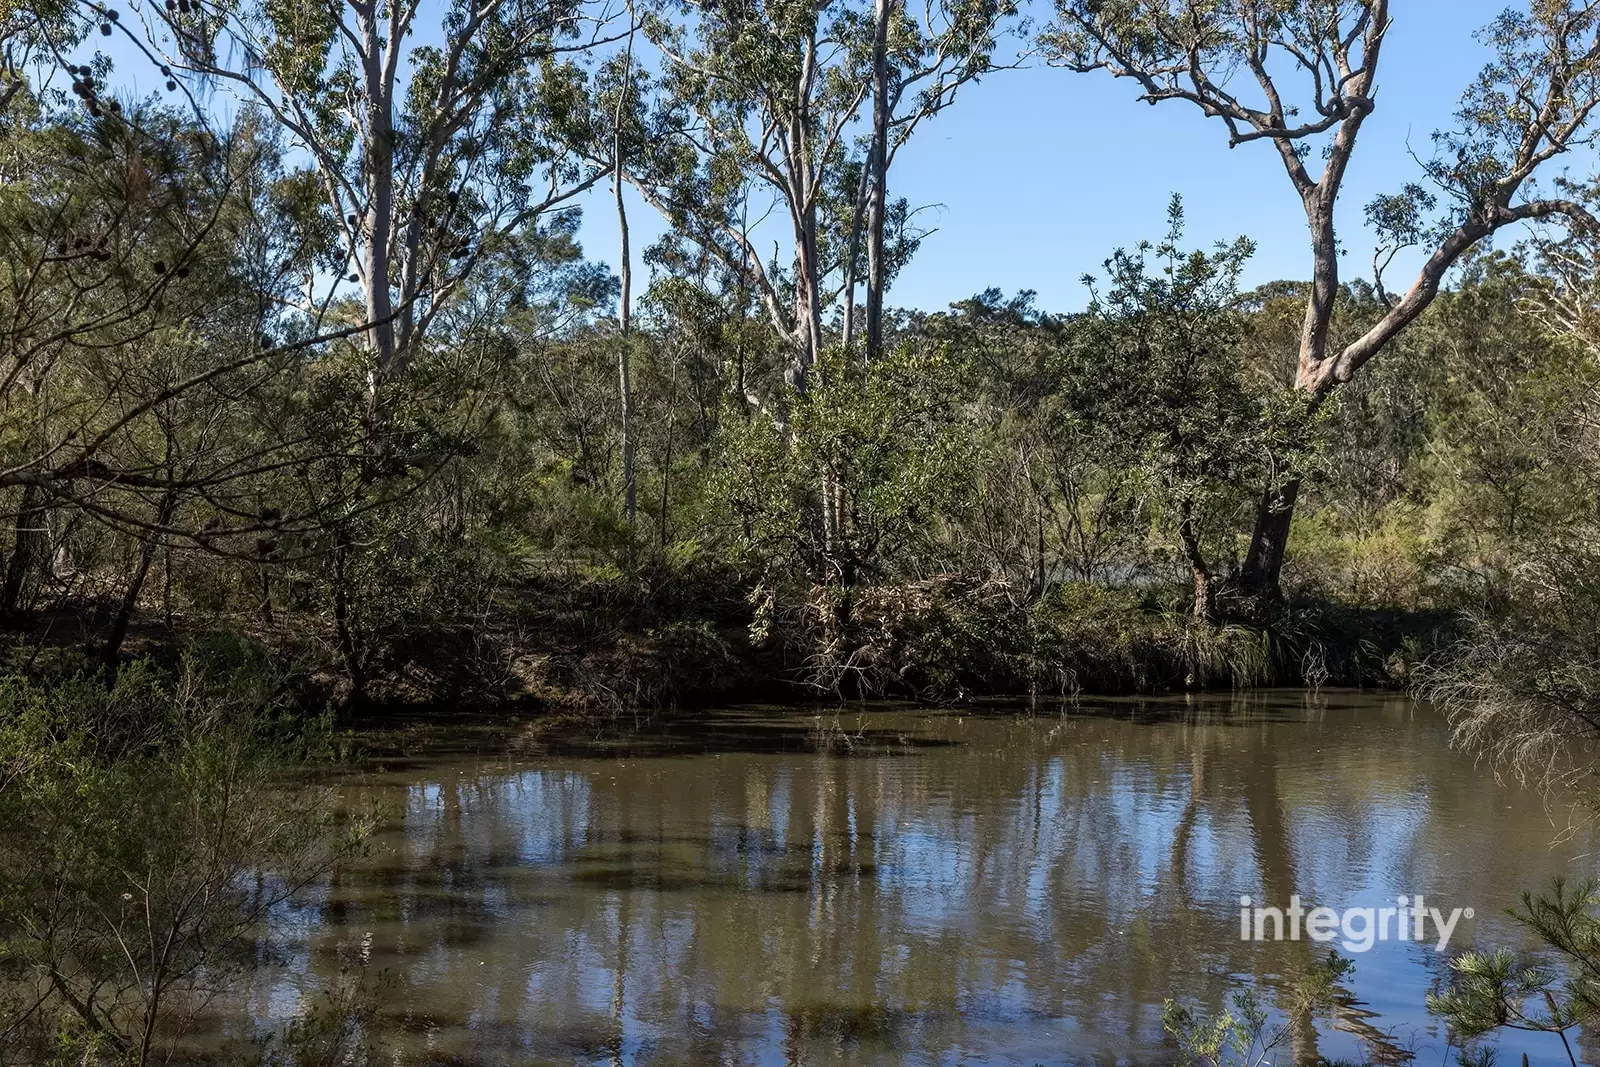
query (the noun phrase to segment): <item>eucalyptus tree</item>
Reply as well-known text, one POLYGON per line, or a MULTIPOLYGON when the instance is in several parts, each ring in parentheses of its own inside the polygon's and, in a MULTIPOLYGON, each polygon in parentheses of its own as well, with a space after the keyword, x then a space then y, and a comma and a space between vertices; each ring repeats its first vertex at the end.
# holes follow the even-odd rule
POLYGON ((880 354, 883 344, 884 295, 898 264, 891 261, 885 238, 891 207, 887 194, 888 173, 898 151, 907 143, 921 122, 952 104, 961 87, 996 69, 995 54, 999 41, 1018 11, 1014 0, 925 0, 919 10, 903 0, 875 0, 873 13, 871 122, 860 188, 862 196, 856 205, 847 264, 845 329, 847 349, 851 333, 859 234, 864 221, 866 233, 866 347, 869 358, 880 354))
POLYGON ((678 234, 707 250, 755 297, 789 353, 783 376, 794 391, 803 392, 826 339, 826 314, 844 294, 846 336, 853 326, 854 286, 865 273, 869 278, 869 304, 881 322, 881 293, 920 240, 906 203, 887 199, 885 177, 889 164, 921 120, 951 104, 959 88, 989 70, 999 28, 1015 11, 1007 0, 967 0, 931 3, 915 18, 902 6, 887 1, 870 7, 851 0, 813 0, 748 3, 743 0, 707 0, 689 5, 684 13, 652 9, 640 23, 661 63, 652 106, 638 111, 641 152, 627 174, 645 200, 661 211, 678 234), (869 266, 862 271, 863 237, 869 266))
POLYGON ((192 75, 270 114, 314 173, 320 197, 315 220, 321 258, 318 269, 303 279, 302 310, 316 318, 325 315, 349 282, 359 286, 376 397, 383 383, 398 379, 441 310, 466 282, 486 249, 602 180, 605 168, 585 163, 569 146, 585 144, 593 132, 583 64, 589 51, 618 37, 611 10, 591 10, 584 1, 448 0, 435 10, 416 0, 322 0, 301 6, 250 0, 144 2, 138 5, 151 40, 174 77, 192 75))
MULTIPOLYGON (((1562 215, 1590 227, 1590 214, 1574 198, 1538 196, 1533 181, 1541 166, 1594 138, 1590 118, 1600 98, 1600 7, 1591 0, 1534 0, 1497 18, 1481 35, 1494 56, 1464 93, 1452 128, 1434 134, 1435 155, 1422 165, 1431 187, 1413 183, 1368 205, 1368 216, 1386 244, 1375 261, 1383 313, 1350 339, 1334 339, 1332 328, 1339 278, 1335 208, 1364 124, 1376 107, 1380 62, 1391 21, 1389 0, 1056 0, 1056 20, 1041 39, 1053 61, 1080 72, 1102 71, 1133 81, 1149 104, 1183 101, 1224 125, 1230 145, 1269 144, 1302 203, 1311 238, 1312 278, 1306 297, 1293 386, 1307 408, 1316 409, 1419 316, 1435 298, 1449 270, 1470 250, 1508 225, 1562 215), (1403 294, 1391 295, 1382 284, 1381 269, 1401 246, 1421 246, 1425 261, 1403 294)), ((1241 578, 1243 590, 1256 597, 1275 595, 1302 475, 1296 463, 1280 458, 1266 482, 1241 578)))
POLYGON ((307 196, 294 223, 315 256, 290 304, 314 329, 359 327, 366 380, 364 426, 375 436, 376 452, 336 466, 305 489, 334 512, 326 553, 337 642, 351 684, 358 694, 364 683, 351 576, 367 548, 395 544, 399 531, 432 521, 426 514, 401 515, 382 505, 433 477, 466 448, 498 402, 494 390, 457 374, 470 363, 430 340, 487 260, 607 175, 583 150, 601 131, 588 90, 590 54, 627 33, 614 24, 617 9, 592 7, 583 0, 448 0, 431 6, 419 0, 324 0, 300 7, 267 0, 225 0, 221 4, 142 0, 134 7, 174 89, 181 82, 227 93, 270 118, 301 165, 307 196))
POLYGON ((678 234, 708 251, 755 296, 788 352, 784 375, 792 389, 803 392, 824 343, 824 312, 839 290, 833 282, 843 254, 842 228, 856 188, 848 179, 850 131, 868 91, 869 25, 844 1, 785 0, 761 5, 732 0, 704 0, 683 18, 651 11, 642 28, 663 61, 654 102, 637 133, 654 147, 626 172, 639 193, 665 216, 678 234), (792 257, 787 264, 762 256, 758 226, 777 214, 792 257))

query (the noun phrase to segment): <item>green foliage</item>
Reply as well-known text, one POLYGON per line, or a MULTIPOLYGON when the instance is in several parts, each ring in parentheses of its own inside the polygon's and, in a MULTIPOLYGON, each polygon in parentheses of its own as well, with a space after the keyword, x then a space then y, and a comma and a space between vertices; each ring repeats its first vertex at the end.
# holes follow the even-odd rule
POLYGON ((1445 1021, 1453 1035, 1464 1043, 1501 1030, 1559 1034, 1570 1062, 1577 1063, 1566 1033, 1600 1016, 1600 881, 1589 879, 1574 884, 1558 878, 1542 893, 1523 892, 1521 905, 1510 912, 1514 920, 1532 932, 1555 957, 1555 966, 1523 960, 1507 949, 1467 952, 1451 961, 1450 981, 1442 992, 1428 996, 1428 1010, 1445 1021))
POLYGON ((364 824, 335 821, 329 791, 284 788, 276 777, 284 767, 326 750, 326 736, 291 711, 278 678, 242 646, 219 645, 191 652, 177 675, 164 675, 145 662, 126 667, 111 688, 83 676, 42 683, 10 675, 0 685, 0 989, 10 1022, 0 1037, 0 1058, 15 1063, 67 1052, 95 1063, 150 1062, 195 1023, 198 1011, 240 971, 252 965, 260 920, 274 907, 324 875, 364 834, 364 824))
POLYGON ((786 427, 761 414, 742 419, 725 417, 715 491, 724 502, 741 535, 735 543, 736 557, 768 581, 805 576, 814 584, 850 588, 884 574, 890 563, 930 542, 940 520, 958 514, 965 498, 973 435, 962 409, 968 371, 958 357, 938 347, 905 348, 863 368, 834 353, 823 363, 817 386, 792 402, 786 427), (835 509, 833 523, 823 521, 823 508, 835 509))
POLYGON ((1354 970, 1353 962, 1330 952, 1327 958, 1316 963, 1304 975, 1287 985, 1277 1006, 1287 1021, 1278 1024, 1254 990, 1247 987, 1232 994, 1231 1006, 1208 1018, 1193 1006, 1170 1000, 1164 1002, 1163 1029, 1177 1043, 1181 1063, 1198 1067, 1255 1067, 1280 1062, 1280 1057, 1290 1055, 1285 1046, 1299 1028, 1313 1025, 1313 1017, 1333 1008, 1340 986, 1354 970))
MULTIPOLYGON (((1593 234, 1536 236, 1530 254, 1473 259, 1359 377, 1336 354, 1396 313, 1383 284, 1283 281, 1240 293, 1250 240, 1190 252, 1175 198, 1165 239, 1114 252, 1081 313, 1055 315, 991 289, 941 312, 889 313, 884 344, 863 354, 847 310, 863 277, 879 298, 927 236, 882 172, 915 129, 991 66, 1017 7, 1008 0, 944 0, 925 6, 707 0, 598 9, 574 0, 366 4, 238 0, 149 6, 147 55, 180 108, 116 99, 109 59, 73 50, 111 8, 0 1, 0 617, 11 671, 0 683, 0 1058, 19 1063, 147 1061, 165 1053, 248 958, 256 922, 357 844, 324 791, 280 788, 280 771, 325 752, 329 724, 291 708, 273 665, 301 656, 348 705, 407 699, 449 709, 518 701, 616 716, 758 690, 963 700, 980 693, 1050 695, 1273 684, 1402 683, 1464 617, 1467 640, 1421 673, 1468 743, 1551 780, 1588 775, 1600 736, 1600 569, 1594 501, 1600 493, 1593 234), (651 287, 625 330, 609 270, 585 259, 573 198, 610 180, 633 186, 669 225, 648 253, 651 287), (1261 500, 1303 481, 1283 602, 1267 611, 1233 596, 1261 500), (211 630, 258 635, 260 646, 192 650, 171 673, 126 655, 211 630), (626 512, 618 361, 631 367, 626 512), (204 102, 220 86, 243 99, 224 127, 204 102), (879 79, 887 127, 869 132, 879 79), (1330 359, 1303 343, 1324 326, 1330 359), (1339 390, 1306 395, 1315 374, 1339 390)), ((1137 78, 1148 100, 1198 98, 1240 140, 1271 142, 1310 206, 1338 199, 1304 169, 1322 147, 1334 179, 1365 114, 1382 26, 1368 3, 1059 0, 1044 50, 1055 61, 1137 78), (1251 111, 1221 86, 1308 59, 1314 99, 1251 111)), ((1598 202, 1596 188, 1562 182, 1570 206, 1516 200, 1541 158, 1581 142, 1597 91, 1593 10, 1538 0, 1489 27, 1490 60, 1424 171, 1444 196, 1413 182, 1368 207, 1381 269, 1400 248, 1465 234, 1456 256, 1509 220, 1598 202)), ((1587 885, 1525 900, 1522 918, 1566 963, 1541 969, 1500 954, 1463 957, 1434 1006, 1466 1038, 1512 1024, 1560 1032, 1594 1013, 1595 891, 1587 885)), ((261 1064, 377 1063, 375 987, 353 964, 320 1007, 255 1049, 261 1064)), ((1185 1057, 1217 1066, 1261 1062, 1284 1036, 1261 1001, 1243 992, 1216 1018, 1173 1004, 1165 1021, 1185 1057)), ((1298 1024, 1325 1003, 1343 972, 1331 961, 1277 1007, 1298 1024)))
POLYGON ((1077 421, 1099 452, 1139 469, 1167 500, 1200 508, 1225 487, 1249 484, 1265 448, 1264 398, 1237 353, 1248 324, 1239 310, 1238 277, 1255 246, 1244 238, 1211 254, 1182 251, 1183 219, 1181 201, 1174 196, 1168 208, 1169 233, 1160 244, 1141 243, 1134 252, 1119 249, 1106 264, 1108 290, 1100 292, 1093 277, 1084 278, 1093 295, 1082 328, 1074 333, 1061 374, 1066 416, 1077 421))
MULTIPOLYGON (((866 262, 846 262, 872 186, 870 118, 876 13, 861 6, 644 5, 636 29, 596 24, 594 48, 576 35, 581 6, 446 5, 438 40, 407 36, 412 3, 375 31, 399 73, 359 62, 359 9, 236 1, 167 14, 155 41, 248 98, 230 126, 148 103, 112 112, 104 60, 71 66, 80 105, 19 89, 0 128, 3 348, 0 504, 11 518, 0 558, 0 609, 17 665, 96 661, 104 672, 189 630, 253 632, 282 656, 314 660, 326 690, 362 702, 591 701, 692 699, 688 665, 703 653, 716 684, 757 675, 867 692, 1061 691, 1406 677, 1441 611, 1472 611, 1487 625, 1558 578, 1569 601, 1583 585, 1549 555, 1585 541, 1594 367, 1578 329, 1560 325, 1581 299, 1586 239, 1542 236, 1532 257, 1479 259, 1318 414, 1294 391, 1309 283, 1238 289, 1250 241, 1188 251, 1176 200, 1165 239, 1114 252, 1082 313, 1047 314, 1028 293, 983 292, 940 313, 890 312, 883 349, 866 359, 840 317, 866 262), (574 194, 614 175, 670 219, 626 337, 610 315, 619 284, 579 246, 574 194), (1292 472, 1304 478, 1286 575, 1288 602, 1269 611, 1236 594, 1260 501, 1292 472), (624 511, 618 358, 628 356, 635 514, 624 511), (771 194, 792 223, 769 258, 748 228, 771 194)), ((1233 7, 1201 4, 1180 25, 1146 4, 1062 2, 1050 44, 1058 61, 1167 63, 1198 32, 1206 65, 1247 59, 1252 33, 1323 48, 1304 4, 1280 3, 1246 26, 1233 7)), ((892 153, 991 63, 1016 11, 1008 3, 964 2, 896 12, 884 29, 892 153)), ((1433 195, 1409 189, 1375 203, 1370 217, 1391 246, 1428 238, 1433 195)), ((1354 282, 1336 294, 1329 344, 1360 337, 1387 314, 1388 293, 1354 282)), ((918 245, 912 211, 889 200, 881 277, 892 279, 918 245)), ((1500 22, 1487 87, 1529 72, 1532 53, 1500 22)), ((1483 96, 1466 160, 1504 157, 1507 139, 1483 96)), ((1514 25, 1548 37, 1556 4, 1514 25)))
POLYGON ((1062 414, 1101 463, 1134 474, 1133 493, 1144 498, 1193 577, 1196 615, 1208 619, 1216 617, 1216 558, 1236 558, 1238 530, 1274 470, 1271 457, 1282 459, 1305 434, 1292 417, 1294 404, 1277 400, 1243 357, 1242 344, 1250 326, 1241 305, 1237 279, 1254 246, 1245 238, 1210 253, 1182 251, 1183 215, 1180 198, 1173 197, 1168 210, 1169 232, 1160 244, 1141 243, 1133 253, 1119 249, 1107 263, 1108 289, 1102 294, 1088 277, 1093 300, 1065 349, 1061 380, 1062 414))

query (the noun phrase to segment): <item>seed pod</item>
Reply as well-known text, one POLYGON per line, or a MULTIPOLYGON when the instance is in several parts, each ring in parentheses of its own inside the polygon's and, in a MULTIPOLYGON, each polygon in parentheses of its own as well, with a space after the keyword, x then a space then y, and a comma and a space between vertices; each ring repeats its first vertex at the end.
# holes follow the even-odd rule
POLYGON ((186 278, 189 274, 189 269, 186 267, 178 267, 174 273, 177 278, 182 279, 186 278))
POLYGON ((157 260, 153 265, 154 272, 158 275, 165 275, 167 268, 163 260, 157 260))
POLYGON ((175 91, 177 87, 175 80, 169 78, 165 84, 167 91, 175 91))
POLYGON ((100 26, 100 31, 102 35, 108 37, 113 33, 109 22, 103 22, 100 26))

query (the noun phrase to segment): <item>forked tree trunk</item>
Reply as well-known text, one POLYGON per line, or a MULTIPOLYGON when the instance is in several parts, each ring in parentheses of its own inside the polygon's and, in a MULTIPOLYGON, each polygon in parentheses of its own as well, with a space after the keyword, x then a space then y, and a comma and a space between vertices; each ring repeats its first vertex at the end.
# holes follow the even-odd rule
MULTIPOLYGON (((1302 188, 1302 198, 1312 242, 1313 274, 1297 355, 1295 389, 1313 409, 1325 399, 1329 388, 1324 378, 1331 359, 1339 353, 1330 352, 1330 332, 1339 283, 1338 244, 1334 224, 1333 207, 1349 152, 1331 159, 1321 182, 1302 188)), ((1286 555, 1301 475, 1273 463, 1259 501, 1255 524, 1238 581, 1243 600, 1258 611, 1281 601, 1280 575, 1286 555)))

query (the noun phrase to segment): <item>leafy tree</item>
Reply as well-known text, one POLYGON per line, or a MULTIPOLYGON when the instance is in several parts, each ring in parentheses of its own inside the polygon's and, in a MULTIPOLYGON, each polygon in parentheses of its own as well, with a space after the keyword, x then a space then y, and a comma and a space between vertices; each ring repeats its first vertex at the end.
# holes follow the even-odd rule
POLYGON ((861 586, 889 579, 925 555, 941 519, 957 515, 965 497, 972 430, 960 411, 965 369, 958 358, 942 350, 903 348, 862 369, 834 355, 819 386, 796 399, 791 416, 792 440, 768 419, 725 417, 715 490, 725 501, 733 528, 735 558, 754 572, 758 637, 770 634, 813 646, 825 686, 836 689, 846 669, 855 598, 861 586), (815 506, 817 485, 836 485, 834 520, 824 523, 815 506))
POLYGON ((845 252, 844 226, 854 190, 846 169, 849 153, 848 126, 856 119, 868 84, 866 61, 868 27, 843 0, 827 4, 780 4, 755 8, 739 3, 702 3, 688 20, 647 19, 644 28, 665 62, 654 109, 642 119, 639 136, 655 142, 655 151, 631 154, 638 161, 627 173, 643 197, 663 213, 678 235, 707 251, 758 300, 789 352, 783 374, 794 391, 803 392, 822 349, 824 313, 841 286, 834 283, 845 252), (778 212, 793 254, 791 264, 766 263, 752 227, 771 210, 778 212))
POLYGON ((219 5, 172 4, 155 10, 150 42, 173 71, 225 89, 266 114, 310 161, 305 237, 318 256, 296 304, 318 324, 338 307, 347 282, 357 285, 375 385, 398 378, 435 321, 495 243, 602 180, 604 169, 585 165, 566 147, 598 136, 585 94, 586 75, 575 58, 616 37, 604 17, 597 22, 580 1, 551 5, 512 0, 447 5, 439 43, 416 43, 418 0, 383 6, 359 0, 311 9, 254 0, 231 0, 219 5))
POLYGON ((663 61, 655 106, 648 114, 640 109, 630 177, 645 199, 662 211, 678 235, 707 251, 755 297, 789 351, 783 375, 794 390, 802 392, 825 343, 825 316, 842 292, 846 341, 853 330, 856 282, 866 275, 869 350, 881 348, 883 293, 920 242, 907 203, 887 198, 887 168, 921 121, 951 104, 960 88, 990 70, 998 33, 1016 9, 1010 3, 988 0, 930 5, 921 19, 886 1, 869 13, 844 0, 796 5, 696 4, 691 19, 647 18, 642 24, 663 61), (758 250, 760 223, 771 214, 781 218, 791 261, 766 260, 758 250), (861 121, 870 93, 872 115, 864 159, 852 150, 851 133, 861 121))
MULTIPOLYGON (((947 0, 927 5, 919 18, 910 5, 889 0, 876 0, 872 16, 871 77, 871 128, 854 211, 846 261, 844 346, 850 349, 860 230, 865 226, 867 298, 865 313, 866 354, 871 359, 882 353, 885 293, 898 265, 891 261, 886 235, 891 209, 887 193, 889 170, 899 149, 909 140, 920 123, 952 104, 961 87, 993 70, 997 41, 1018 9, 1011 0, 947 0)), ((904 235, 905 218, 899 218, 897 229, 904 235)), ((904 204, 894 207, 903 217, 904 204)))
MULTIPOLYGON (((1376 106, 1376 85, 1390 16, 1388 0, 1293 0, 1282 2, 1187 0, 1057 0, 1057 19, 1041 39, 1054 60, 1079 72, 1103 71, 1135 82, 1147 102, 1185 101, 1224 123, 1232 146, 1263 140, 1273 147, 1305 210, 1312 246, 1312 267, 1293 381, 1307 408, 1315 410, 1418 317, 1437 296, 1448 272, 1471 249, 1512 223, 1564 215, 1590 227, 1593 219, 1578 200, 1529 196, 1535 173, 1550 160, 1592 140, 1591 116, 1600 99, 1600 12, 1579 0, 1533 0, 1526 10, 1508 10, 1483 33, 1495 56, 1463 94, 1454 127, 1435 134, 1436 154, 1423 168, 1437 193, 1415 183, 1368 206, 1368 216, 1389 246, 1422 245, 1426 262, 1403 295, 1392 299, 1377 278, 1383 313, 1346 340, 1332 335, 1339 284, 1335 206, 1365 121, 1376 106), (1298 100, 1286 89, 1288 71, 1302 84, 1298 100)), ((1276 591, 1303 473, 1282 457, 1271 471, 1240 580, 1246 592, 1259 597, 1276 591)))
MULTIPOLYGON (((40 110, 0 131, 0 153, 19 178, 0 189, 0 244, 3 248, 0 398, 8 417, 0 442, 0 487, 15 495, 15 534, 0 591, 0 610, 13 618, 26 607, 45 560, 51 531, 70 521, 111 529, 140 543, 105 656, 113 661, 157 545, 260 556, 259 542, 316 531, 326 516, 315 503, 261 491, 296 466, 307 468, 363 449, 367 437, 358 427, 329 425, 312 400, 319 387, 312 358, 360 330, 348 327, 317 333, 278 302, 286 281, 306 260, 276 225, 295 200, 294 183, 284 177, 278 146, 246 121, 224 139, 179 112, 107 106, 99 116, 54 116, 40 110)), ((79 85, 96 76, 79 67, 79 85)))
POLYGON ((1169 233, 1162 243, 1118 251, 1106 262, 1107 288, 1100 293, 1092 276, 1085 279, 1094 294, 1083 325, 1068 346, 1062 380, 1065 414, 1099 453, 1136 471, 1182 554, 1194 587, 1194 615, 1210 621, 1217 617, 1218 576, 1205 542, 1231 541, 1231 520, 1239 505, 1239 491, 1260 476, 1261 457, 1274 447, 1269 398, 1260 381, 1253 380, 1239 353, 1246 322, 1240 310, 1237 279, 1254 246, 1244 239, 1210 253, 1182 251, 1183 218, 1180 200, 1174 198, 1169 208, 1169 233))

